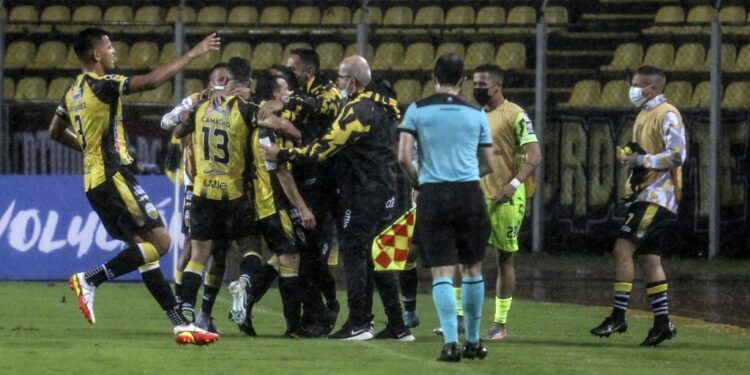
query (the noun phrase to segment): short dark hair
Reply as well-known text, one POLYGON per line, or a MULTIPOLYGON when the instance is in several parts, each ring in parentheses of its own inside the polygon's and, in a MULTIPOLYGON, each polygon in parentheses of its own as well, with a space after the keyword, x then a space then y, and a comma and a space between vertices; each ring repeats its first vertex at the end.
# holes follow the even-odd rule
POLYGON ((484 64, 479 66, 474 69, 474 73, 487 73, 496 79, 501 82, 504 80, 504 72, 499 66, 492 64, 484 64))
POLYGON ((278 90, 279 86, 278 82, 276 81, 277 77, 265 72, 259 75, 259 77, 255 88, 255 92, 259 100, 273 100, 273 93, 278 90))
POLYGON ((78 33, 74 42, 73 48, 80 61, 87 62, 92 62, 91 54, 96 46, 102 39, 105 36, 109 37, 109 33, 100 28, 86 28, 78 33))
POLYGON ((275 76, 280 77, 286 81, 291 91, 298 91, 299 85, 295 77, 293 72, 290 68, 283 65, 277 64, 273 64, 268 70, 276 70, 280 73, 275 76))
POLYGON ((635 73, 638 74, 650 76, 658 76, 665 79, 665 75, 664 71, 659 68, 655 66, 647 65, 640 67, 636 69, 635 73))
POLYGON ((205 80, 206 82, 210 82, 211 76, 215 70, 220 69, 228 69, 228 64, 223 62, 221 62, 214 65, 210 68, 208 72, 205 80))
POLYGON ((433 72, 435 78, 438 84, 445 85, 457 85, 464 76, 464 64, 462 59, 458 55, 451 53, 440 56, 436 61, 433 72))
POLYGON ((248 60, 238 57, 233 57, 228 61, 227 66, 229 77, 231 81, 242 82, 246 82, 250 81, 250 77, 252 72, 251 66, 248 60))
POLYGON ((307 67, 313 67, 317 73, 320 67, 320 61, 318 53, 314 49, 306 48, 298 48, 292 50, 291 54, 299 56, 299 57, 303 64, 307 67))

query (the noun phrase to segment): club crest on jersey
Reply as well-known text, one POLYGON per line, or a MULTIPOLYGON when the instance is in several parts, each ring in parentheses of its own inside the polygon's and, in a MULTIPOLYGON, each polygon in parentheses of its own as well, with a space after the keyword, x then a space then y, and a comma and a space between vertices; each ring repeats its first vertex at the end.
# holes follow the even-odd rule
POLYGON ((155 206, 151 203, 149 203, 145 205, 145 209, 148 216, 152 219, 156 219, 158 216, 159 215, 157 210, 155 206))
POLYGON ((220 114, 226 116, 228 112, 227 109, 220 107, 217 106, 212 108, 209 110, 220 114))
POLYGON ((73 91, 72 98, 75 100, 77 100, 81 98, 82 96, 82 92, 78 86, 75 86, 75 88, 73 91))

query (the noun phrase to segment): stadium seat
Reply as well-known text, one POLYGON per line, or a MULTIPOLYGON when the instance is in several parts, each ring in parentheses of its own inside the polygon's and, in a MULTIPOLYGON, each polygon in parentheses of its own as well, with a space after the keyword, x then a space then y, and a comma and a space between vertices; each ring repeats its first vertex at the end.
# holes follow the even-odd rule
POLYGON ((325 9, 322 14, 321 23, 323 25, 347 25, 351 23, 351 11, 348 7, 342 6, 333 6, 325 9))
POLYGON ((569 16, 567 8, 560 6, 550 6, 545 9, 545 18, 546 22, 550 25, 563 25, 568 24, 569 20, 569 16))
POLYGON ((686 81, 675 81, 667 83, 665 88, 664 93, 669 103, 680 109, 681 108, 689 108, 693 89, 691 83, 686 81))
MULTIPOLYGON (((8 22, 25 23, 34 24, 33 27, 35 30, 37 26, 36 24, 39 20, 39 14, 37 9, 31 5, 19 5, 12 8, 8 17, 8 22)), ((29 31, 33 26, 31 25, 8 24, 10 25, 6 25, 6 33, 20 33, 29 31)))
POLYGON ((713 19, 715 14, 715 10, 712 6, 702 5, 692 7, 687 14, 686 21, 688 23, 710 23, 713 19))
POLYGON ((384 43, 379 45, 372 61, 372 70, 391 70, 401 65, 404 55, 404 47, 399 43, 384 43))
POLYGON ((465 69, 472 70, 478 66, 484 64, 493 63, 495 55, 495 47, 489 42, 479 42, 469 45, 466 51, 465 64, 465 69))
MULTIPOLYGON (((367 24, 376 25, 380 25, 382 22, 382 9, 375 7, 367 7, 366 20, 367 24)), ((361 8, 358 8, 355 12, 352 18, 352 24, 359 24, 363 16, 363 12, 361 8)))
POLYGON ((70 11, 67 6, 57 5, 46 6, 42 12, 40 17, 40 21, 45 22, 69 22, 71 17, 70 11))
POLYGON ((46 99, 49 100, 60 101, 63 97, 66 92, 74 82, 73 78, 63 77, 52 79, 47 90, 46 99))
POLYGON ((164 103, 173 101, 172 90, 172 82, 167 82, 163 84, 152 90, 142 92, 139 102, 154 103, 164 103))
POLYGON ((25 77, 20 80, 16 88, 15 95, 15 100, 41 100, 46 98, 46 83, 44 79, 40 77, 25 77))
MULTIPOLYGON (((106 22, 132 22, 133 18, 133 8, 130 6, 119 5, 107 8, 103 15, 102 21, 106 22)), ((133 28, 133 25, 125 26, 106 25, 105 27, 109 32, 114 33, 119 32, 133 28)))
POLYGON ((239 25, 243 25, 254 24, 258 22, 258 12, 256 8, 252 6, 235 6, 229 13, 227 19, 227 23, 234 26, 239 25))
POLYGON ((725 91, 721 105, 722 108, 731 109, 750 109, 750 82, 745 81, 730 82, 725 91))
POLYGON ((676 24, 681 23, 685 21, 685 13, 683 8, 679 6, 673 5, 668 5, 660 8, 655 15, 654 24, 676 24))
POLYGON ((417 80, 413 79, 403 79, 396 82, 393 87, 397 95, 399 104, 405 107, 409 105, 413 102, 418 100, 421 98, 422 90, 422 86, 417 80))
POLYGON ((134 43, 129 52, 129 57, 124 67, 138 69, 150 69, 156 67, 158 63, 159 51, 159 46, 154 42, 141 41, 134 43))
POLYGON ((450 26, 473 25, 475 22, 475 11, 473 7, 469 6, 457 6, 450 8, 445 17, 445 25, 450 26))
POLYGON ((25 41, 16 41, 11 43, 7 47, 5 54, 4 67, 7 69, 20 68, 24 67, 32 61, 36 54, 36 47, 33 42, 25 41))
POLYGON ((745 16, 747 13, 742 6, 727 6, 720 9, 719 16, 721 23, 726 24, 732 24, 743 23, 747 20, 745 16))
POLYGON ((594 107, 598 105, 601 92, 601 86, 599 81, 593 80, 581 80, 574 85, 569 102, 558 104, 563 107, 594 107))
POLYGON ((421 42, 410 44, 404 53, 402 63, 396 67, 396 70, 408 71, 415 70, 429 70, 432 68, 434 61, 434 48, 431 43, 421 42))
POLYGON ((674 48, 672 44, 664 43, 659 43, 651 45, 647 50, 645 57, 642 65, 650 65, 662 68, 666 68, 672 66, 674 59, 674 48))
POLYGON ((497 50, 497 53, 495 59, 495 63, 503 69, 524 69, 526 66, 526 50, 524 44, 517 42, 503 43, 497 50))
POLYGON ((72 46, 70 46, 67 53, 65 62, 63 66, 64 68, 68 69, 72 69, 79 68, 80 66, 80 62, 72 46))
POLYGON ((239 57, 250 60, 252 56, 252 49, 249 43, 241 42, 230 42, 223 47, 223 49, 220 60, 222 62, 228 62, 230 58, 235 57, 239 57))
POLYGON ((737 58, 732 70, 739 72, 750 72, 750 44, 745 44, 740 50, 737 56, 737 58))
POLYGON ((135 13, 134 18, 134 22, 143 24, 137 25, 129 30, 129 32, 138 33, 150 33, 155 32, 159 29, 154 24, 161 24, 163 21, 162 7, 151 5, 147 5, 139 8, 135 13), (155 26, 145 25, 147 24, 153 24, 155 26))
POLYGON ((309 43, 305 42, 293 42, 295 43, 290 43, 285 46, 281 55, 281 60, 280 58, 279 63, 283 64, 285 63, 287 58, 291 55, 291 51, 295 49, 303 48, 306 49, 312 49, 312 47, 309 43))
POLYGON ((196 22, 200 24, 222 24, 226 22, 227 16, 227 12, 225 7, 221 6, 208 6, 201 8, 197 15, 196 22))
MULTIPOLYGON (((465 48, 463 44, 455 42, 450 42, 446 43, 443 43, 439 45, 435 53, 435 59, 436 59, 445 54, 449 53, 453 53, 457 55, 462 59, 464 58, 465 54, 465 48)), ((427 68, 431 70, 432 66, 430 66, 427 68)))
MULTIPOLYGON (((171 61, 176 58, 175 53, 175 46, 174 42, 168 42, 162 46, 159 56, 159 60, 158 61, 159 65, 163 65, 171 61)), ((185 45, 185 51, 188 51, 189 46, 185 45)))
POLYGON ((65 28, 66 31, 72 33, 76 33, 85 28, 90 24, 100 22, 102 18, 102 11, 100 7, 92 5, 83 5, 77 7, 73 12, 71 19, 72 25, 65 28))
MULTIPOLYGON (((727 71, 735 71, 735 64, 737 60, 737 53, 736 48, 733 44, 723 43, 721 46, 721 69, 727 71)), ((706 71, 710 70, 711 58, 711 50, 709 47, 709 51, 706 55, 705 61, 700 68, 701 70, 706 71)))
MULTIPOLYGON (((187 65, 187 69, 196 70, 207 70, 220 61, 221 55, 221 51, 213 51, 202 55, 194 59, 187 65)), ((185 51, 188 51, 187 47, 185 51)), ((164 53, 163 49, 161 53, 164 53)))
POLYGON ((3 99, 7 100, 13 98, 15 93, 15 84, 12 78, 4 77, 3 82, 3 99))
POLYGON ((696 85, 693 91, 692 97, 690 101, 690 107, 693 108, 707 109, 709 106, 710 90, 711 86, 709 81, 703 81, 696 85))
POLYGON ((282 49, 281 44, 264 42, 255 46, 251 63, 254 69, 261 70, 268 69, 271 65, 276 64, 282 60, 285 56, 282 56, 282 49))
POLYGON ((435 92, 435 83, 433 80, 429 80, 423 84, 422 92, 421 94, 421 98, 425 98, 430 96, 434 94, 435 92))
POLYGON ((475 100, 473 96, 473 81, 470 79, 466 79, 463 84, 462 87, 460 95, 471 103, 475 105, 478 105, 475 100))
POLYGON ((28 67, 31 68, 38 69, 53 68, 59 65, 59 63, 65 59, 67 55, 67 48, 63 42, 59 41, 44 41, 38 48, 34 59, 28 67))
POLYGON ((322 43, 317 46, 316 50, 320 58, 320 66, 322 70, 336 70, 339 64, 343 58, 343 46, 338 43, 329 42, 325 43, 322 43))
POLYGON ((602 90, 601 96, 598 105, 599 107, 614 108, 628 108, 632 106, 628 96, 630 85, 628 81, 621 79, 606 82, 602 90))
POLYGON ((201 92, 204 88, 204 84, 201 80, 197 79, 186 79, 184 82, 184 96, 186 97, 193 94, 194 93, 201 92))
POLYGON ((289 11, 286 7, 282 6, 271 6, 263 9, 259 18, 259 23, 263 25, 275 25, 288 24, 290 16, 289 11))
POLYGON ((444 21, 444 11, 441 7, 437 6, 424 6, 419 8, 414 18, 413 25, 418 26, 443 25, 444 21))
POLYGON ((112 44, 115 49, 118 64, 123 63, 129 61, 129 46, 127 43, 120 41, 113 41, 112 44))
POLYGON ((476 17, 476 24, 480 26, 486 26, 499 25, 505 23, 505 11, 503 7, 497 6, 485 6, 478 11, 476 17))
MULTIPOLYGON (((359 54, 357 51, 357 43, 352 43, 347 46, 344 53, 343 57, 353 56, 351 55, 359 54)), ((374 52, 375 50, 372 44, 368 43, 367 46, 367 56, 368 60, 374 57, 374 52)))
POLYGON ((615 71, 634 70, 639 67, 643 58, 643 48, 640 44, 634 43, 625 43, 618 46, 615 51, 612 62, 608 65, 602 66, 601 71, 615 71))
POLYGON ((700 70, 702 67, 706 57, 705 49, 703 45, 698 43, 686 43, 679 47, 676 53, 672 66, 666 69, 677 71, 691 71, 700 70))
POLYGON ((527 25, 536 23, 536 11, 533 7, 529 6, 516 6, 509 11, 506 23, 512 25, 527 25))
MULTIPOLYGON (((193 8, 189 6, 185 6, 183 9, 183 22, 188 23, 192 23, 196 21, 196 12, 193 8)), ((172 6, 168 11, 166 16, 165 21, 170 24, 174 24, 176 21, 179 14, 180 8, 179 6, 172 6)))
POLYGON ((383 18, 383 25, 390 26, 407 26, 412 25, 413 16, 413 12, 411 8, 403 6, 394 6, 387 9, 383 18))
POLYGON ((321 17, 319 8, 314 6, 302 6, 294 8, 294 9, 291 15, 289 23, 295 25, 316 25, 320 24, 320 19, 321 17))

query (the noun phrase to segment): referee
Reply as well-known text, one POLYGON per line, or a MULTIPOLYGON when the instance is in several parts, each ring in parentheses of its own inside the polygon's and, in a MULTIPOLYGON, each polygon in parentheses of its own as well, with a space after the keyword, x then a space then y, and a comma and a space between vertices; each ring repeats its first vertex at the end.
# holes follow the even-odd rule
POLYGON ((409 106, 403 118, 398 153, 399 163, 413 185, 419 187, 417 229, 420 233, 420 256, 425 266, 431 268, 433 279, 433 298, 444 334, 444 346, 437 361, 460 362, 462 351, 458 344, 457 314, 453 283, 454 267, 459 263, 462 276, 462 301, 466 331, 466 342, 463 349, 463 357, 469 359, 486 357, 487 351, 479 337, 484 291, 481 265, 490 231, 490 223, 479 183, 480 177, 491 172, 492 142, 486 117, 481 110, 458 96, 465 78, 463 61, 453 53, 439 56, 433 71, 436 93, 409 106), (412 163, 413 146, 419 139, 419 174, 412 163))

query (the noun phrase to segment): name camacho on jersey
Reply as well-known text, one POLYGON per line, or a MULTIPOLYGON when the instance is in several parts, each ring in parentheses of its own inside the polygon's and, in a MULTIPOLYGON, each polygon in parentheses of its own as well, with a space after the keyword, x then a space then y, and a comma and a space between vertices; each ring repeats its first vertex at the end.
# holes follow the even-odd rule
POLYGON ((128 87, 129 79, 121 75, 111 75, 99 76, 92 72, 79 74, 72 85, 66 92, 55 113, 60 117, 66 119, 72 124, 83 152, 84 172, 84 185, 85 191, 89 191, 104 182, 107 177, 115 173, 120 166, 130 165, 134 160, 128 152, 122 120, 122 113, 121 96, 128 94, 128 87))
POLYGON ((494 171, 481 179, 480 185, 486 199, 493 199, 498 196, 503 187, 511 181, 517 173, 523 160, 523 145, 538 142, 531 120, 521 107, 510 101, 506 100, 494 109, 485 113, 487 118, 492 140, 494 171))
POLYGON ((248 143, 250 132, 254 129, 255 117, 258 106, 239 97, 233 96, 216 108, 209 100, 199 103, 190 118, 189 124, 194 126, 193 142, 196 173, 194 183, 194 195, 213 200, 232 200, 242 197, 245 192, 244 185, 248 175, 252 171, 250 161, 250 150, 248 143))

